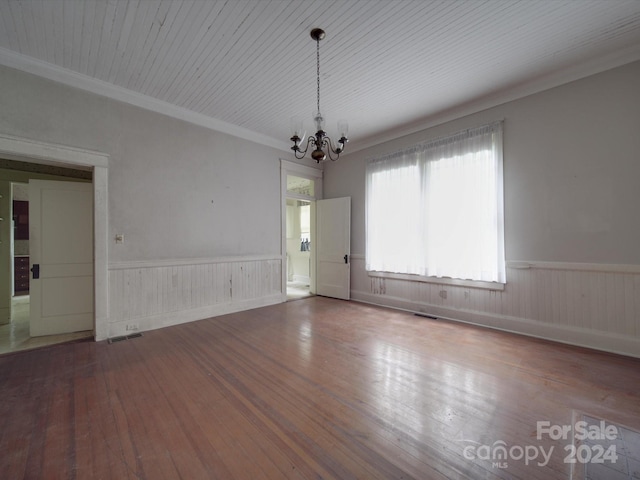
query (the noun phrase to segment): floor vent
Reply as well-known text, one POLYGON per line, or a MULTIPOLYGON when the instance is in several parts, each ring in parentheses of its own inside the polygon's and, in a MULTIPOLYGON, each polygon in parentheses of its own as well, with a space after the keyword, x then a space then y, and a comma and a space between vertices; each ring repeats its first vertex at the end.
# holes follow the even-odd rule
POLYGON ((572 430, 573 442, 569 449, 564 448, 570 454, 566 457, 571 463, 571 480, 607 480, 611 479, 624 480, 634 480, 640 478, 640 432, 619 424, 597 417, 574 411, 572 430), (581 422, 580 426, 579 437, 588 437, 583 440, 575 438, 579 435, 573 435, 573 430, 577 430, 578 422, 581 422))
POLYGON ((111 344, 113 343, 131 339, 143 336, 143 334, 141 333, 137 333, 133 334, 110 338, 108 339, 108 343, 111 344))

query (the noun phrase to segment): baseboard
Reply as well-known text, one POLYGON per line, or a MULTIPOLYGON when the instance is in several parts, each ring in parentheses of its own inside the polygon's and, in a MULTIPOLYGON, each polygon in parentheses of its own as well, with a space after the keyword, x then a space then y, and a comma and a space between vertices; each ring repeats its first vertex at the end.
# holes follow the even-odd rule
POLYGON ((148 331, 218 316, 237 312, 271 305, 283 302, 283 295, 279 293, 274 295, 253 299, 235 302, 223 303, 200 308, 174 312, 169 312, 151 316, 136 318, 120 321, 110 323, 109 328, 108 338, 111 338, 130 334, 141 331, 148 331), (131 326, 136 326, 132 330, 131 326), (126 329, 129 325, 130 329, 126 329))
POLYGON ((471 324, 571 345, 589 348, 617 354, 640 358, 640 339, 593 330, 589 330, 566 326, 547 324, 542 322, 513 317, 497 315, 490 315, 480 312, 443 307, 422 302, 411 301, 401 298, 386 295, 382 296, 365 292, 351 290, 351 299, 365 303, 402 310, 410 312, 428 314, 442 319, 471 324))

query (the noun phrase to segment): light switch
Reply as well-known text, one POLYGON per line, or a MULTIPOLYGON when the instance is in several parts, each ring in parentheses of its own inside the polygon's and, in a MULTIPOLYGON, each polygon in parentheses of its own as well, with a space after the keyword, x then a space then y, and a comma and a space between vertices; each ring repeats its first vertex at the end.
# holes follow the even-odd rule
POLYGON ((122 234, 116 234, 115 237, 115 243, 118 244, 122 244, 124 241, 124 235, 122 234))

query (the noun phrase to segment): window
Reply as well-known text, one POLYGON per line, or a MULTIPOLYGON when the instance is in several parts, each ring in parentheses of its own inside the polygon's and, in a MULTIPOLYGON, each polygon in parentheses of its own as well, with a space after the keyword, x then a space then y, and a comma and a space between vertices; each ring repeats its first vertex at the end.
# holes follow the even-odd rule
POLYGON ((314 197, 314 180, 291 175, 287 175, 287 193, 307 196, 314 197))
POLYGON ((505 283, 503 207, 502 122, 498 122, 413 147, 369 162, 366 171, 366 267, 368 271, 385 272, 476 281, 505 283))

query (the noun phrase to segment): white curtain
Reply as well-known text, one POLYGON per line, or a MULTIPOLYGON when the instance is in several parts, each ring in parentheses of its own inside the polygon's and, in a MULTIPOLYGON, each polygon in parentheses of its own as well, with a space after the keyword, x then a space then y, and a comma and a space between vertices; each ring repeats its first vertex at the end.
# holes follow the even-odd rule
POLYGON ((449 137, 413 147, 369 162, 366 175, 366 270, 505 283, 503 210, 502 121, 493 124, 461 132, 449 137))

